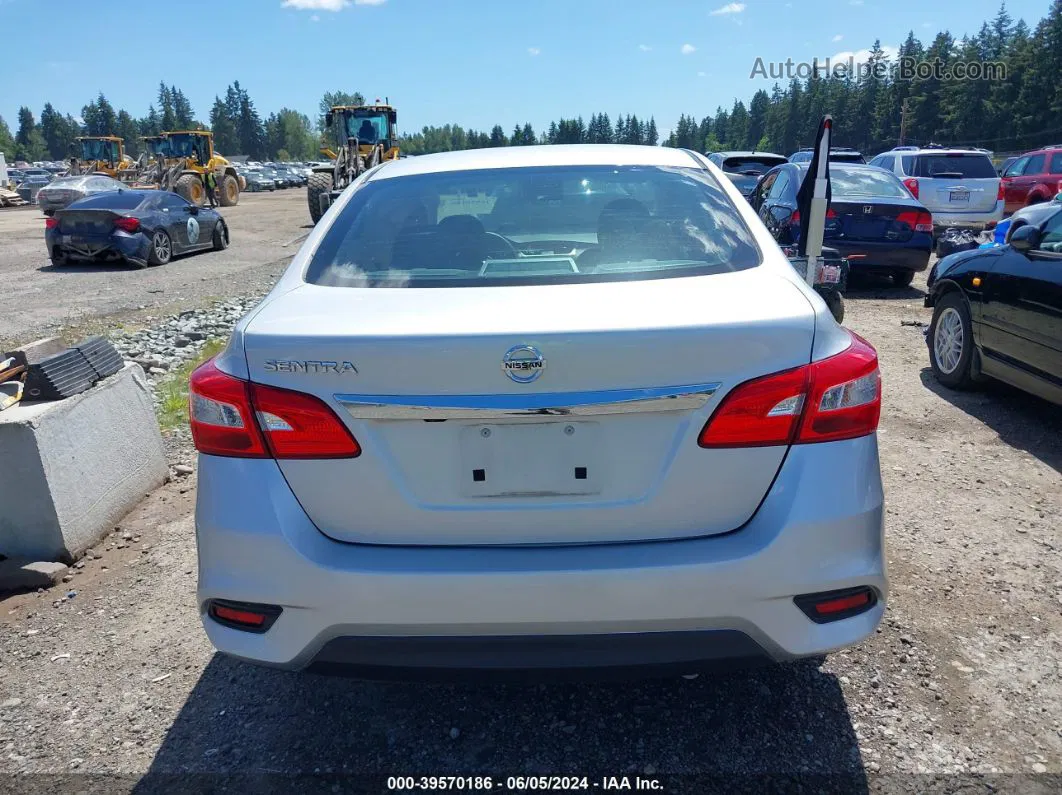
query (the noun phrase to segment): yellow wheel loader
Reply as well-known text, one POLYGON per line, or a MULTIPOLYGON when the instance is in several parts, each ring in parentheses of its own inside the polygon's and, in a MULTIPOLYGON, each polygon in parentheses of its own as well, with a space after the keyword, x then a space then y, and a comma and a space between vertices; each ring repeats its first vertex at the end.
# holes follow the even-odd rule
POLYGON ((72 175, 85 174, 102 174, 131 183, 137 179, 136 163, 124 154, 124 139, 114 136, 82 136, 76 138, 72 147, 72 152, 70 172, 72 175))
POLYGON ((208 172, 213 172, 217 185, 216 194, 219 204, 224 207, 237 205, 245 183, 229 160, 214 152, 212 133, 206 130, 162 132, 158 142, 152 141, 150 145, 155 151, 157 182, 163 189, 172 190, 199 207, 206 201, 204 175, 208 172))
POLYGON ((333 161, 331 165, 315 166, 307 182, 307 199, 312 222, 316 224, 332 201, 363 172, 385 161, 399 159, 399 151, 396 125, 397 117, 396 110, 388 104, 380 104, 349 106, 333 106, 325 116, 326 131, 333 131, 338 149, 322 148, 321 152, 333 161))

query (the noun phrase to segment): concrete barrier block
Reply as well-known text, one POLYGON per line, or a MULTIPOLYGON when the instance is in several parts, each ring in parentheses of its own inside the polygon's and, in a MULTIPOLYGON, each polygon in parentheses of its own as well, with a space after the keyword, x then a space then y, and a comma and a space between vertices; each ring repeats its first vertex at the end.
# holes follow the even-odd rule
POLYGON ((0 413, 0 554, 13 558, 70 562, 95 543, 149 491, 163 484, 168 471, 150 390, 140 365, 130 364, 84 393, 62 401, 24 403, 0 413))

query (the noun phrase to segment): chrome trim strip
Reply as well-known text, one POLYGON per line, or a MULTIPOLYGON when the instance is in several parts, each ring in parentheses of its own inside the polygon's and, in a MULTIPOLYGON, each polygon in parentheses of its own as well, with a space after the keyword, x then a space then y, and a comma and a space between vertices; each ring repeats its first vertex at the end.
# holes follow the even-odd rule
POLYGON ((559 393, 470 395, 379 395, 335 394, 335 399, 356 419, 421 419, 430 420, 463 419, 476 420, 513 417, 546 416, 594 416, 633 413, 691 411, 702 408, 719 388, 720 382, 701 384, 655 388, 559 393))

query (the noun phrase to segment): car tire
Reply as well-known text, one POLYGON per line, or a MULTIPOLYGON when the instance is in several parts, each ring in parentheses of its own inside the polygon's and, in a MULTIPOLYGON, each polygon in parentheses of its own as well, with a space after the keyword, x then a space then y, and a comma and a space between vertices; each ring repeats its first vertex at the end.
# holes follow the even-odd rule
POLYGON ((964 297, 956 289, 946 293, 936 301, 928 336, 930 364, 936 379, 945 386, 954 389, 964 390, 972 388, 975 383, 972 373, 974 346, 970 313, 964 297))
POLYGON ((321 196, 331 192, 333 185, 333 174, 325 172, 315 172, 309 177, 307 185, 307 198, 310 215, 313 223, 317 224, 323 214, 321 210, 320 201, 321 196))
POLYGON ((912 283, 914 278, 915 272, 911 270, 901 269, 895 269, 891 275, 894 286, 902 288, 909 287, 912 283))
POLYGON ((53 267, 67 267, 70 263, 69 259, 65 254, 61 253, 57 255, 56 254, 50 255, 50 262, 53 267))
POLYGON ((231 175, 224 175, 219 186, 220 190, 220 206, 225 207, 234 206, 238 204, 240 195, 239 184, 236 178, 231 175))
POLYGON ((217 251, 221 251, 227 248, 229 244, 229 232, 224 222, 220 221, 215 225, 212 238, 213 242, 213 250, 217 251))
POLYGON ((173 252, 172 240, 166 231, 161 228, 152 232, 149 253, 148 264, 152 266, 157 266, 164 265, 170 262, 172 258, 173 252))
POLYGON ((178 179, 174 185, 174 192, 181 196, 196 206, 202 206, 205 200, 205 190, 201 178, 196 174, 185 174, 178 179))

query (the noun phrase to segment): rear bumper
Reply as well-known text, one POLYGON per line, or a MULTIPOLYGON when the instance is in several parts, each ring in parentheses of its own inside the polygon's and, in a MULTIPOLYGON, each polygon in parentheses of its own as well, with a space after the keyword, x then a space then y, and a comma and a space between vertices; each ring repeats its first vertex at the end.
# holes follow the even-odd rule
POLYGON ((872 633, 884 612, 887 590, 883 543, 883 501, 875 436, 857 440, 793 447, 773 487, 755 516, 741 530, 721 536, 676 541, 556 547, 409 547, 345 544, 328 539, 310 522, 273 461, 201 456, 196 521, 199 562, 198 602, 208 636, 218 650, 254 662, 284 668, 348 668, 368 676, 417 673, 424 677, 470 668, 596 669, 670 666, 687 671, 724 660, 792 660, 856 643, 872 633), (878 602, 867 612, 831 623, 815 624, 793 603, 794 596, 859 586, 873 588, 878 602), (225 626, 205 615, 209 599, 277 605, 284 609, 268 631, 256 634, 225 626))
POLYGON ((929 233, 924 233, 924 248, 911 243, 901 244, 873 243, 851 243, 830 239, 823 242, 827 245, 838 250, 843 257, 849 258, 850 271, 883 269, 894 270, 898 269, 919 272, 927 270, 932 249, 932 241, 929 233))
POLYGON ((997 222, 1003 219, 1005 202, 999 199, 992 211, 963 212, 941 211, 932 211, 934 229, 938 233, 949 227, 972 229, 978 231, 983 230, 988 223, 997 222))
POLYGON ((58 251, 73 259, 92 259, 110 254, 119 256, 125 259, 146 263, 149 255, 150 241, 145 234, 112 233, 103 235, 79 236, 74 243, 64 243, 62 234, 49 230, 45 233, 49 256, 58 251))

